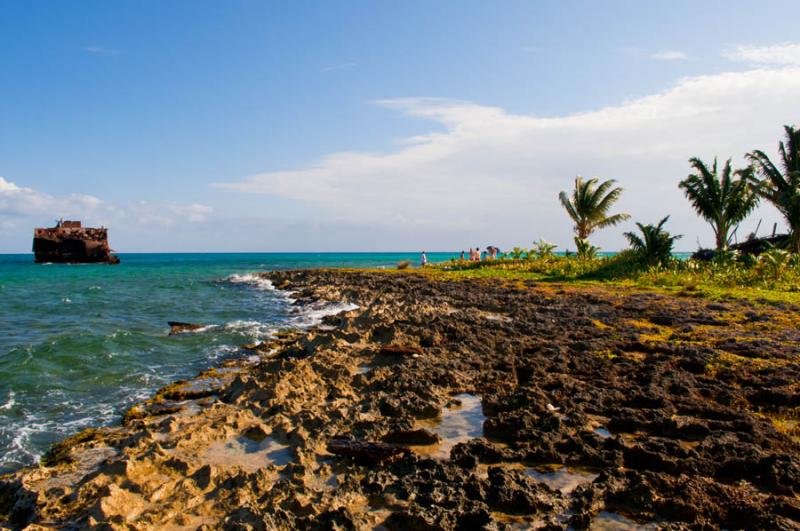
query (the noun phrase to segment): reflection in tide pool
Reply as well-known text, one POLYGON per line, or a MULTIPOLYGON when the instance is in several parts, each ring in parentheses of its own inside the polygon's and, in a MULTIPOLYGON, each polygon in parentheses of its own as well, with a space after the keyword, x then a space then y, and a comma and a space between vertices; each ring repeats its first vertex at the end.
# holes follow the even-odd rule
POLYGON ((424 455, 443 460, 449 458, 451 449, 459 443, 483 436, 483 424, 486 419, 483 413, 480 398, 471 394, 460 394, 454 397, 458 404, 444 409, 441 418, 420 420, 416 427, 425 428, 439 435, 442 439, 440 444, 425 446, 412 446, 415 451, 424 455))
POLYGON ((654 524, 641 524, 619 514, 610 512, 602 511, 596 515, 589 527, 590 531, 655 531, 658 527, 654 524))
POLYGON ((229 467, 237 466, 248 472, 252 472, 272 464, 278 467, 288 464, 292 459, 291 447, 279 443, 270 437, 265 437, 260 442, 245 436, 240 436, 221 442, 213 444, 207 448, 201 459, 206 463, 214 465, 229 467))
POLYGON ((605 428, 600 427, 593 430, 602 438, 610 438, 611 434, 609 430, 605 428))
POLYGON ((579 486, 586 483, 590 483, 596 479, 599 474, 591 472, 585 469, 569 467, 561 465, 553 465, 548 467, 540 467, 528 469, 524 472, 540 482, 544 483, 553 490, 557 490, 566 495, 570 494, 579 486))

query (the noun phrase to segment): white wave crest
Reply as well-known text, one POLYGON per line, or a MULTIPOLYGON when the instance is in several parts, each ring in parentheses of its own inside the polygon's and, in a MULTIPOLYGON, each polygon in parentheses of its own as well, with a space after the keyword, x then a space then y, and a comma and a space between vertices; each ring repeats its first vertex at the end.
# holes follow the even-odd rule
POLYGON ((227 331, 239 333, 247 336, 255 340, 260 340, 272 336, 276 330, 276 327, 272 324, 262 322, 253 320, 235 320, 225 324, 223 328, 227 331))
POLYGON ((219 327, 219 325, 211 324, 209 325, 205 325, 195 329, 187 330, 181 333, 202 333, 215 329, 219 327))
POLYGON ((335 315, 340 313, 354 310, 360 307, 353 303, 345 301, 331 304, 313 304, 300 308, 297 315, 292 319, 292 324, 299 328, 307 328, 319 325, 325 317, 335 315))
POLYGON ((249 284, 262 291, 276 291, 276 290, 272 282, 268 279, 264 278, 257 274, 251 273, 247 274, 234 274, 227 276, 224 280, 231 283, 240 284, 249 284))
POLYGON ((271 292, 279 296, 289 303, 293 303, 296 301, 291 297, 292 292, 275 288, 271 280, 267 279, 256 273, 249 273, 247 274, 232 274, 224 278, 223 281, 235 284, 244 284, 249 285, 260 291, 271 292))
POLYGON ((0 410, 10 410, 16 403, 14 390, 9 390, 8 396, 8 400, 2 405, 0 405, 0 410))

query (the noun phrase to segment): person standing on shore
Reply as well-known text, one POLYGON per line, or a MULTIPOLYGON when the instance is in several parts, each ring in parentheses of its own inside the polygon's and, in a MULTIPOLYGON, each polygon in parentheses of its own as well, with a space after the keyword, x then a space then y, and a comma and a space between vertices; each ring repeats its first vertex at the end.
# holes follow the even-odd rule
POLYGON ((463 262, 465 259, 465 252, 462 250, 460 254, 460 258, 459 260, 463 262))
POLYGON ((425 251, 423 251, 421 255, 421 257, 420 261, 421 267, 425 267, 427 264, 427 257, 425 251))

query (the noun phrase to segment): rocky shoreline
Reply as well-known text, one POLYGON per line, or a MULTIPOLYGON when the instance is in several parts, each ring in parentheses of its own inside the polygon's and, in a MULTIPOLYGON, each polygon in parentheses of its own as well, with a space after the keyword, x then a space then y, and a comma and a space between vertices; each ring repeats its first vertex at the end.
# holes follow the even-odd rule
POLYGON ((719 528, 800 529, 800 309, 735 301, 720 303, 621 289, 512 283, 498 280, 440 281, 416 274, 309 270, 263 274, 279 289, 292 290, 297 305, 349 301, 360 308, 328 318, 316 329, 283 333, 267 344, 249 346, 250 353, 186 382, 177 382, 128 412, 121 426, 85 431, 52 448, 42 464, 0 478, 0 524, 9 528, 220 529, 475 529, 584 528, 707 529, 719 528))

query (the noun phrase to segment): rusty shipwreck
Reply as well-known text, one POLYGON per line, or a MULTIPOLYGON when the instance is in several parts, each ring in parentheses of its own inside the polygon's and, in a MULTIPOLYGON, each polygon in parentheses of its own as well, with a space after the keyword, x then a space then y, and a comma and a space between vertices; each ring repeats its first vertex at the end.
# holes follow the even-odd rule
POLYGON ((33 248, 36 263, 100 263, 115 264, 120 262, 119 258, 113 254, 108 242, 108 229, 104 227, 97 228, 83 227, 80 221, 59 220, 55 227, 34 229, 33 248))

